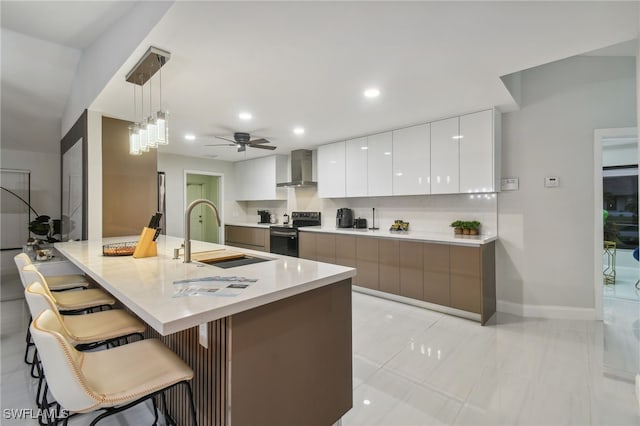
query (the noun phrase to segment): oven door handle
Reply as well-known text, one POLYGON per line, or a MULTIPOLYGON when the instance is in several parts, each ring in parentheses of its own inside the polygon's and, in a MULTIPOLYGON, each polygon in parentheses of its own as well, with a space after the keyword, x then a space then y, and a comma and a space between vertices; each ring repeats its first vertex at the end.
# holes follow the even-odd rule
POLYGON ((275 231, 271 231, 270 234, 272 236, 276 236, 289 237, 296 238, 297 236, 297 234, 296 233, 284 232, 275 231))

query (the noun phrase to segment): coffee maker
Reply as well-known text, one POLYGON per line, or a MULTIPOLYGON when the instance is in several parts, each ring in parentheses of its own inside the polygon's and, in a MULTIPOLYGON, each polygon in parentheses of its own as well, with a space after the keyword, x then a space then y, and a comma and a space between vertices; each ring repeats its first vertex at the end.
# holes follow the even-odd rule
POLYGON ((260 222, 258 223, 270 223, 271 221, 271 215, 269 211, 267 210, 259 210, 257 211, 260 218, 260 222))
POLYGON ((351 209, 347 208, 340 208, 337 210, 336 221, 336 228, 353 228, 353 213, 351 209))

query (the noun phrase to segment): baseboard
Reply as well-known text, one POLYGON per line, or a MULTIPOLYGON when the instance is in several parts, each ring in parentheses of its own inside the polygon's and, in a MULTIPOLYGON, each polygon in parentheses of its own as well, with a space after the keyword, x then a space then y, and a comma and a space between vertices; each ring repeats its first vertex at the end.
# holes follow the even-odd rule
POLYGON ((480 322, 481 320, 480 314, 473 313, 457 309, 431 303, 388 293, 354 285, 353 284, 352 289, 357 292, 374 296, 414 306, 423 308, 472 320, 480 322))
POLYGON ((534 305, 520 304, 507 301, 497 300, 497 311, 525 317, 534 317, 552 319, 585 320, 596 320, 596 312, 594 308, 579 308, 562 306, 548 305, 534 305))

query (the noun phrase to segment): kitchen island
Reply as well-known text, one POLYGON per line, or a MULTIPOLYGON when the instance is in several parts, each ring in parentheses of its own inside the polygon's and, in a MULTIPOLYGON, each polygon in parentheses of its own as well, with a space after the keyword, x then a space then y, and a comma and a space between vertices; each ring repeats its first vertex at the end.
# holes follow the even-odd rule
MULTIPOLYGON (((173 259, 174 251, 183 241, 174 237, 159 237, 158 256, 138 259, 127 257, 107 257, 102 255, 102 245, 118 241, 132 241, 136 237, 57 243, 56 248, 93 280, 149 325, 148 337, 160 338, 195 370, 193 386, 199 425, 330 425, 338 420, 352 407, 351 300, 351 278, 356 274, 353 268, 243 249, 244 254, 269 259, 263 262, 226 269, 194 262, 185 265, 181 259, 173 259), (244 288, 226 289, 201 296, 174 297, 183 284, 174 284, 181 280, 200 287, 202 278, 234 276, 258 279, 244 288)), ((170 410, 178 424, 189 424, 185 395, 175 392, 171 396, 170 410)), ((238 248, 192 241, 192 252, 238 248)), ((225 287, 228 283, 209 283, 201 286, 225 287)))

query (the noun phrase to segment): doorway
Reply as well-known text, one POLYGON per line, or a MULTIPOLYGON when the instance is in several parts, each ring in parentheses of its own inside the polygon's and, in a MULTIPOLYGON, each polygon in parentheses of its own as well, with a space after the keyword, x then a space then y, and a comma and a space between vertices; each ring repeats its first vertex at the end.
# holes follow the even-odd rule
POLYGON ((613 129, 597 129, 594 133, 594 199, 595 229, 594 263, 595 305, 597 319, 603 319, 603 298, 612 299, 622 298, 627 301, 640 303, 640 290, 634 286, 640 277, 640 263, 632 255, 634 250, 638 245, 637 233, 638 229, 638 133, 636 128, 615 128, 613 129), (603 269, 609 272, 608 284, 604 284, 603 269), (607 240, 607 250, 603 249, 607 240))
MULTIPOLYGON (((221 221, 224 223, 223 188, 223 175, 218 173, 214 173, 203 171, 186 170, 184 178, 185 186, 185 209, 193 201, 197 199, 206 199, 214 203, 218 208, 221 221)), ((224 242, 224 228, 218 225, 213 212, 207 207, 203 205, 198 205, 193 210, 190 218, 191 232, 191 239, 196 240, 214 243, 220 243, 224 242)))

